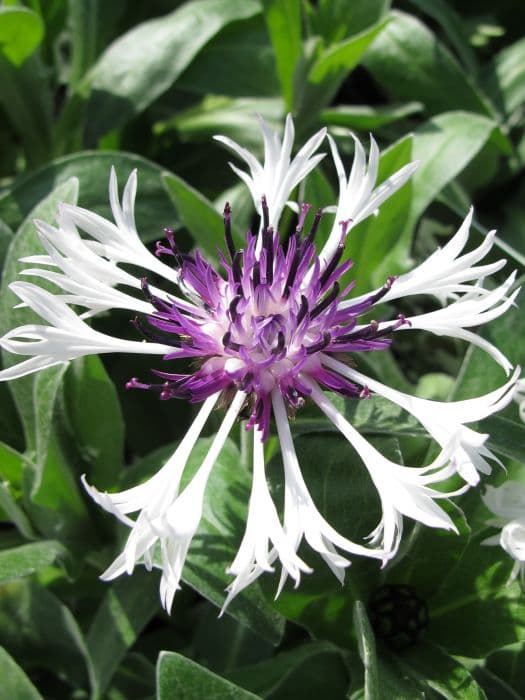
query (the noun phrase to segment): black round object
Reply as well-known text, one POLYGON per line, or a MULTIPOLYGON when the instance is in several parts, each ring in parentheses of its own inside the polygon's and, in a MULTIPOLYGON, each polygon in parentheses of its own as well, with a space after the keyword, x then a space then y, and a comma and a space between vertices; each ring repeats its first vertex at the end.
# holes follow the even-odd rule
POLYGON ((416 643, 428 624, 428 612, 426 604, 416 593, 412 587, 404 584, 388 584, 377 589, 370 600, 368 608, 370 621, 377 638, 382 640, 392 649, 401 650, 409 647, 416 643))

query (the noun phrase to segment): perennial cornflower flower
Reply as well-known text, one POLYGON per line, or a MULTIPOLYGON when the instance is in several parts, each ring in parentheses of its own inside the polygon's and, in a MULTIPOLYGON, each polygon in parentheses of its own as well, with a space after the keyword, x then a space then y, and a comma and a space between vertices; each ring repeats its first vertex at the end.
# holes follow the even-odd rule
POLYGON ((101 577, 107 580, 132 571, 137 562, 162 567, 161 600, 169 611, 179 584, 186 555, 200 523, 206 486, 216 460, 237 418, 247 416, 247 429, 253 430, 253 474, 245 534, 228 572, 233 576, 226 603, 262 573, 281 563, 280 590, 289 575, 297 586, 302 574, 312 570, 297 552, 304 539, 324 560, 341 581, 352 554, 388 561, 398 550, 405 516, 435 528, 456 529, 438 501, 451 495, 435 487, 457 472, 467 483, 457 493, 480 480, 478 472, 489 472, 493 455, 484 444, 487 437, 466 426, 493 413, 512 400, 518 372, 498 389, 475 399, 444 404, 410 396, 387 386, 357 370, 359 353, 387 349, 396 333, 420 330, 467 340, 489 353, 510 374, 511 364, 495 347, 469 330, 503 314, 515 300, 514 275, 492 290, 482 287, 482 280, 504 266, 504 261, 477 265, 493 246, 494 232, 471 252, 465 252, 472 211, 449 243, 409 273, 387 279, 383 286, 365 295, 351 298, 352 284, 342 289, 341 281, 353 264, 343 256, 350 228, 367 217, 408 180, 418 164, 407 165, 375 188, 380 153, 372 138, 368 162, 363 147, 356 138, 353 164, 348 177, 333 139, 328 139, 339 182, 339 202, 325 211, 335 213, 332 229, 319 254, 316 250, 316 236, 322 211, 309 213, 310 205, 289 202, 292 193, 324 156, 317 152, 326 134, 323 128, 291 158, 295 130, 288 116, 283 140, 262 121, 264 163, 227 137, 216 137, 246 163, 248 172, 231 165, 249 189, 261 221, 257 233, 248 232, 243 250, 234 245, 229 204, 224 207, 225 250, 218 271, 197 251, 191 254, 180 251, 171 229, 153 255, 142 245, 133 220, 137 175, 131 173, 120 204, 115 172, 110 176, 110 199, 114 223, 80 207, 61 204, 56 226, 35 222, 45 253, 24 259, 32 266, 22 274, 50 281, 60 289, 54 294, 27 280, 12 282, 11 290, 50 325, 32 324, 12 329, 0 341, 5 350, 31 357, 0 372, 0 379, 13 379, 90 353, 146 353, 163 357, 163 368, 154 368, 155 382, 132 377, 127 387, 157 392, 161 400, 179 398, 203 405, 172 457, 149 481, 119 493, 102 493, 83 479, 91 498, 131 529, 124 550, 101 577), (288 420, 307 400, 313 402, 355 449, 378 492, 383 517, 365 542, 355 542, 336 531, 319 512, 301 472, 288 420), (370 397, 372 392, 398 404, 417 419, 441 448, 436 460, 425 466, 410 467, 387 460, 339 411, 328 392, 356 399, 370 397), (284 470, 284 508, 281 516, 274 504, 265 474, 264 446, 274 418, 284 470), (183 491, 181 480, 187 461, 213 409, 221 403, 229 406, 203 463, 183 491), (85 319, 109 309, 123 309, 137 315, 133 322, 143 341, 122 340, 94 330, 85 319), (434 311, 380 322, 370 319, 376 306, 415 294, 433 296, 443 305, 434 311), (280 215, 288 204, 298 215, 297 226, 287 238, 279 234, 280 215), (118 266, 129 262, 164 280, 168 287, 161 289, 118 266), (191 358, 194 371, 181 371, 176 361, 191 358))
POLYGON ((500 545, 515 561, 508 583, 509 585, 520 575, 521 583, 525 586, 525 484, 514 481, 508 481, 497 487, 487 486, 482 498, 486 506, 496 517, 487 521, 487 525, 500 528, 501 532, 484 540, 483 544, 492 545, 500 545))

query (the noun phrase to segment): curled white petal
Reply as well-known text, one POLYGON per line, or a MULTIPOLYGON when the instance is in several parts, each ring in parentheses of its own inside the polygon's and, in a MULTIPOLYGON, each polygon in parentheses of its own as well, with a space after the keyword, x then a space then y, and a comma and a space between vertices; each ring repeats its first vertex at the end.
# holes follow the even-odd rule
POLYGON ((7 332, 0 340, 0 347, 14 354, 33 356, 34 362, 23 362, 0 372, 0 381, 26 375, 46 367, 86 355, 101 353, 166 354, 173 351, 173 347, 157 343, 147 343, 116 338, 94 330, 83 320, 60 298, 37 286, 22 282, 13 282, 9 288, 28 306, 51 325, 27 324, 7 332))
POLYGON ((380 205, 394 193, 403 186, 418 167, 418 161, 408 164, 388 178, 380 185, 374 189, 377 177, 379 162, 379 150, 374 139, 370 136, 370 149, 368 165, 363 147, 356 135, 351 134, 355 144, 355 150, 353 163, 348 179, 336 145, 331 136, 328 137, 339 182, 339 197, 333 227, 329 237, 319 256, 325 260, 329 260, 336 250, 341 238, 340 221, 350 221, 348 230, 377 210, 380 205))
POLYGON ((264 143, 264 165, 260 164, 250 151, 240 146, 230 138, 220 135, 213 137, 229 148, 246 163, 249 169, 249 174, 232 165, 232 169, 248 186, 258 213, 261 214, 261 197, 266 195, 270 216, 270 225, 276 229, 285 205, 292 191, 323 158, 324 154, 315 154, 326 134, 326 128, 320 130, 310 138, 293 159, 291 155, 294 138, 294 127, 292 117, 287 115, 282 143, 277 133, 267 125, 263 119, 259 117, 264 143))
MULTIPOLYGON (((337 552, 336 547, 348 553, 380 559, 384 559, 384 552, 379 549, 366 547, 349 540, 336 531, 322 516, 315 505, 302 475, 294 446, 283 399, 279 391, 274 390, 272 394, 273 409, 280 442, 285 478, 284 527, 288 537, 294 544, 296 551, 304 537, 311 548, 318 552, 338 578, 343 581, 345 568, 350 564, 348 559, 337 552)), ((280 591, 289 573, 283 568, 278 592, 280 591)))
POLYGON ((497 516, 494 521, 490 521, 486 524, 502 528, 500 534, 486 539, 483 543, 490 545, 499 544, 515 561, 508 583, 510 585, 520 573, 523 583, 525 576, 525 484, 515 481, 508 481, 497 487, 488 486, 482 496, 484 503, 491 512, 497 516))
POLYGON ((511 402, 520 371, 519 367, 507 382, 497 389, 484 395, 468 400, 452 402, 442 402, 415 397, 391 388, 328 356, 323 356, 323 364, 345 377, 362 385, 400 406, 416 418, 443 450, 456 438, 455 447, 451 453, 450 458, 459 474, 472 486, 479 482, 479 472, 490 473, 491 469, 488 459, 498 462, 497 458, 484 444, 488 435, 481 434, 467 427, 466 424, 479 421, 499 411, 511 402))
POLYGON ((295 539, 290 537, 281 524, 276 508, 269 491, 266 479, 264 465, 264 447, 260 432, 254 429, 254 449, 252 490, 250 498, 248 516, 245 534, 235 558, 227 572, 236 577, 228 587, 228 594, 222 610, 223 612, 234 597, 261 574, 265 571, 273 571, 273 562, 278 559, 287 575, 291 576, 298 585, 302 571, 308 574, 311 570, 296 553, 297 545, 295 539))
POLYGON ((446 512, 435 503, 435 499, 446 498, 457 493, 444 493, 433 489, 430 485, 444 481, 454 473, 454 468, 444 466, 449 459, 450 446, 429 466, 421 468, 411 468, 396 464, 386 458, 379 452, 345 419, 314 382, 305 379, 311 390, 312 399, 352 445, 364 463, 378 492, 382 508, 382 519, 372 534, 372 540, 375 544, 380 541, 386 559, 394 556, 398 549, 402 533, 402 515, 407 516, 428 526, 456 531, 454 524, 446 512))

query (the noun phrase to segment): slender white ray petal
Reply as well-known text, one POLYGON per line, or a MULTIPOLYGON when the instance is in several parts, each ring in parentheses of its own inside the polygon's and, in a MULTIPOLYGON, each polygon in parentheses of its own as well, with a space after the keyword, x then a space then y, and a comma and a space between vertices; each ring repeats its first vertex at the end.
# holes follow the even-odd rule
POLYGON ((172 346, 156 343, 148 343, 116 338, 94 330, 72 311, 60 297, 29 283, 15 282, 10 285, 10 289, 29 307, 51 325, 26 324, 7 332, 0 340, 0 347, 14 354, 36 356, 41 362, 24 363, 0 372, 0 381, 14 378, 14 371, 17 376, 24 376, 45 367, 86 355, 101 353, 165 354, 175 351, 172 346))
POLYGON ((112 169, 110 179, 110 198, 113 214, 117 223, 111 222, 101 216, 81 207, 65 204, 60 205, 59 216, 60 225, 74 225, 100 243, 103 247, 104 256, 115 263, 130 263, 151 271, 176 284, 179 278, 178 272, 162 262, 151 253, 142 242, 138 234, 135 226, 133 209, 137 183, 137 174, 135 169, 130 175, 125 188, 122 208, 119 203, 115 170, 112 169))
MULTIPOLYGON (((443 248, 439 248, 419 265, 410 271, 399 276, 392 285, 390 289, 381 299, 381 303, 388 302, 411 295, 422 294, 435 296, 444 304, 449 298, 456 298, 457 294, 474 290, 480 294, 489 293, 478 285, 484 278, 500 269, 506 264, 506 260, 502 259, 487 265, 476 266, 490 251, 494 243, 496 232, 490 231, 479 246, 473 250, 461 255, 469 237, 469 231, 473 216, 472 206, 457 232, 443 248), (474 285, 465 284, 473 281, 474 285)), ((354 304, 369 295, 362 296, 342 303, 341 308, 354 304)))
POLYGON ((465 424, 481 420, 497 412, 509 404, 513 397, 520 370, 516 369, 512 377, 498 389, 473 399, 454 402, 442 402, 414 397, 394 389, 328 356, 323 356, 323 364, 347 378, 364 386, 400 406, 417 419, 435 441, 444 450, 456 436, 457 444, 450 457, 458 472, 469 484, 474 485, 479 481, 479 472, 490 474, 491 468, 487 459, 499 462, 498 458, 483 444, 488 437, 469 428, 465 424))
POLYGON ((434 499, 446 498, 457 493, 443 493, 430 488, 429 484, 442 482, 451 476, 455 469, 443 466, 449 459, 448 450, 444 451, 432 464, 422 468, 412 468, 399 465, 386 458, 371 445, 341 414, 313 381, 305 380, 311 391, 311 398, 349 441, 359 455, 368 471, 380 497, 383 513, 380 524, 372 534, 374 543, 381 539, 381 545, 385 552, 385 558, 395 555, 399 546, 402 530, 402 514, 428 526, 456 531, 454 524, 446 512, 435 503, 434 499))
POLYGON ((521 379, 516 386, 516 391, 514 397, 519 406, 519 414, 522 421, 525 422, 525 379, 521 379))
MULTIPOLYGON (((284 526, 287 536, 297 550, 303 538, 307 541, 311 548, 317 551, 342 582, 344 578, 344 569, 350 564, 349 560, 337 553, 335 546, 351 554, 383 559, 385 554, 382 550, 369 548, 350 541, 335 530, 324 518, 315 505, 302 475, 295 450, 283 398, 278 390, 274 390, 272 394, 273 409, 280 442, 285 478, 284 526)), ((279 593, 288 575, 287 570, 283 568, 279 589, 279 593)))
POLYGON ((295 541, 291 541, 280 522, 278 514, 267 485, 264 466, 264 446, 261 432, 254 429, 253 477, 248 516, 245 533, 235 559, 227 571, 236 577, 228 587, 228 594, 221 612, 223 612, 236 595, 265 571, 273 571, 273 563, 278 558, 284 570, 299 584, 301 572, 311 573, 311 569, 297 555, 295 541))
POLYGON ((160 517, 157 526, 164 535, 162 551, 162 566, 161 597, 162 603, 166 610, 170 612, 176 590, 180 587, 179 583, 188 549, 201 521, 205 489, 213 467, 247 396, 242 392, 237 392, 231 403, 211 446, 199 470, 185 489, 160 517))
POLYGON ((214 138, 228 147, 249 166, 250 175, 231 165, 234 171, 248 186, 258 213, 262 214, 261 203, 262 195, 266 197, 270 214, 270 226, 277 227, 284 207, 292 191, 323 158, 324 154, 315 154, 326 134, 326 128, 320 130, 310 138, 292 160, 291 155, 294 137, 293 119, 288 114, 282 143, 277 133, 267 125, 263 119, 259 117, 264 143, 264 165, 260 164, 252 154, 228 137, 218 135, 214 138))
POLYGON ((328 239, 319 256, 326 261, 332 257, 336 250, 341 238, 340 221, 349 221, 348 230, 377 210, 380 205, 395 192, 403 186, 420 164, 416 161, 405 166, 384 181, 381 185, 374 189, 379 165, 379 150, 374 139, 370 135, 370 153, 367 167, 365 152, 362 145, 355 135, 351 134, 355 144, 355 150, 353 163, 348 180, 335 142, 332 137, 328 136, 333 159, 339 182, 339 197, 333 227, 328 239))
POLYGON ((406 318, 407 322, 395 330, 423 330, 431 332, 437 335, 445 335, 465 340, 487 352, 509 374, 512 366, 506 357, 491 343, 479 336, 465 329, 471 327, 476 327, 489 322, 505 313, 513 304, 520 291, 520 287, 508 296, 507 295, 515 280, 516 274, 514 271, 503 284, 491 291, 481 294, 476 290, 464 295, 455 301, 446 306, 434 311, 406 318))

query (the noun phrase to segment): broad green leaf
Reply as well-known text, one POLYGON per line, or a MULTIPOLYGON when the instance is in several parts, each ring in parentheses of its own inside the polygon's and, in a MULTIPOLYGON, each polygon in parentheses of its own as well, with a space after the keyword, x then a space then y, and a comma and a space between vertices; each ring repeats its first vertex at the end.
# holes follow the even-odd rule
POLYGON ((160 606, 158 589, 159 577, 150 572, 138 570, 130 577, 121 578, 109 587, 106 594, 93 619, 86 640, 98 689, 101 694, 105 691, 119 665, 129 648, 133 645, 145 626, 157 612, 160 606))
POLYGON ((41 541, 14 548, 0 551, 0 585, 12 580, 24 577, 29 576, 39 570, 52 565, 58 559, 62 558, 67 554, 64 548, 59 542, 49 541, 41 541))
POLYGON ((9 520, 25 538, 34 539, 35 534, 31 524, 27 516, 21 507, 17 502, 7 482, 0 482, 0 508, 9 520))
POLYGON ((478 68, 475 54, 470 45, 465 23, 457 11, 449 4, 444 0, 410 0, 411 4, 415 6, 434 20, 441 26, 445 33, 447 38, 461 61, 467 73, 472 77, 477 76, 478 68))
POLYGON ((361 58, 374 39, 379 35, 388 22, 380 22, 379 24, 357 35, 330 46, 321 53, 310 70, 309 75, 309 81, 315 84, 321 83, 324 81, 335 81, 339 76, 352 70, 359 62, 361 58))
POLYGON ((319 0, 314 7, 306 5, 309 15, 308 19, 312 29, 312 33, 322 36, 327 45, 337 42, 346 37, 354 35, 363 31, 380 20, 390 8, 390 0, 355 0, 350 4, 345 0, 319 0))
POLYGON ((397 658, 400 672, 404 671, 411 677, 427 685, 448 700, 487 700, 487 697, 476 681, 465 667, 438 647, 427 643, 420 642, 413 648, 408 650, 397 658))
POLYGON ((159 657, 157 665, 157 700, 171 700, 175 697, 179 700, 203 700, 203 698, 215 698, 223 700, 256 700, 260 697, 247 691, 220 677, 194 662, 176 653, 163 651, 159 657))
POLYGON ((449 52, 429 29, 415 17, 397 11, 390 14, 390 21, 367 52, 364 63, 373 76, 394 99, 404 101, 416 100, 424 103, 428 112, 434 114, 450 109, 451 104, 456 108, 491 115, 491 109, 485 97, 476 89, 468 75, 463 71, 449 52))
MULTIPOLYGON (((163 183, 177 210, 181 221, 194 238, 200 249, 206 252, 207 257, 217 261, 217 249, 224 250, 224 225, 222 216, 206 198, 176 175, 166 174, 163 177, 163 183)), ((232 220, 232 233, 236 242, 240 244, 243 239, 235 224, 233 215, 232 220)))
POLYGON ((378 129, 409 117, 422 111, 424 106, 419 102, 409 102, 404 104, 383 106, 378 107, 365 105, 343 105, 325 108, 321 113, 320 118, 322 122, 328 125, 339 126, 365 131, 378 129))
POLYGON ((34 167, 50 159, 52 146, 52 94, 49 84, 49 76, 39 58, 38 54, 31 56, 19 67, 14 66, 0 51, 0 103, 7 116, 12 128, 19 138, 23 145, 25 157, 29 165, 34 167))
POLYGON ((490 670, 482 666, 477 666, 473 672, 475 678, 486 694, 487 698, 497 698, 497 700, 523 700, 523 696, 514 691, 511 687, 490 670))
POLYGON ((254 0, 196 0, 189 4, 184 4, 168 15, 150 20, 135 27, 111 44, 90 71, 81 87, 82 91, 91 93, 87 124, 92 139, 118 127, 143 110, 170 87, 207 42, 223 27, 234 20, 250 17, 258 13, 261 6, 254 0))
POLYGON ((513 689, 518 693, 522 693, 525 686, 525 641, 509 646, 496 651, 487 658, 485 668, 503 680, 513 689))
POLYGON ((429 607, 429 626, 426 638, 445 648, 449 654, 477 658, 481 658, 499 648, 525 639, 525 614, 522 603, 522 595, 518 585, 507 586, 513 561, 500 547, 482 545, 482 541, 493 532, 485 528, 481 533, 471 537, 448 535, 448 549, 443 537, 441 548, 437 546, 437 532, 425 532, 400 567, 393 568, 392 574, 414 586, 420 595, 425 598, 429 607), (490 607, 490 624, 487 617, 487 607, 490 607), (425 557, 421 556, 423 550, 428 552, 425 557))
POLYGON ((274 98, 281 93, 276 67, 276 57, 261 14, 245 19, 240 18, 222 28, 199 52, 177 80, 176 87, 192 94, 205 95, 221 95, 240 98, 248 96, 274 98))
POLYGON ((260 696, 274 700, 287 700, 305 698, 321 697, 325 700, 339 700, 344 697, 348 689, 350 679, 341 650, 330 643, 313 641, 277 655, 260 663, 243 666, 228 675, 229 680, 260 696))
POLYGON ((117 151, 95 152, 86 151, 57 159, 46 166, 18 180, 0 196, 0 218, 15 230, 29 214, 34 206, 48 195, 58 186, 74 178, 78 178, 80 205, 112 219, 109 203, 109 177, 111 166, 115 166, 121 188, 132 170, 138 168, 138 191, 135 209, 137 228, 143 240, 147 241, 162 237, 162 229, 167 226, 176 227, 176 215, 170 200, 160 185, 161 168, 150 161, 136 155, 117 151))
POLYGON ((86 687, 90 681, 91 671, 89 658, 82 632, 69 609, 47 590, 27 578, 1 585, 0 627, 2 631, 2 642, 7 651, 23 665, 30 665, 34 668, 42 668, 62 677, 75 686, 86 687))
POLYGON ((296 122, 301 132, 305 134, 312 129, 316 123, 319 112, 325 107, 330 104, 349 72, 361 62, 363 56, 373 41, 383 30, 388 20, 384 19, 380 22, 356 35, 325 47, 319 38, 314 38, 306 45, 304 58, 299 65, 296 72, 295 107, 294 111, 297 115, 296 122))
POLYGON ((259 150, 261 143, 260 133, 256 127, 255 114, 260 115, 275 128, 280 128, 282 122, 283 112, 282 100, 274 98, 231 98, 222 96, 208 95, 199 104, 176 114, 163 122, 157 122, 154 127, 154 133, 161 135, 170 130, 176 130, 181 141, 200 142, 211 144, 213 136, 219 133, 226 135, 240 143, 246 148, 259 150))
POLYGON ((68 0, 69 14, 69 24, 71 35, 72 58, 69 79, 70 89, 74 91, 86 72, 95 61, 97 52, 97 33, 100 28, 100 2, 96 1, 87 3, 82 0, 68 0))
POLYGON ((499 106, 507 117, 525 102, 525 39, 520 39, 497 54, 488 68, 486 74, 486 88, 493 101, 499 106))
POLYGON ((377 667, 376 648, 374 634, 369 622, 364 604, 358 600, 354 603, 353 618, 357 638, 359 653, 365 669, 365 700, 375 700, 380 698, 380 680, 377 667))
POLYGON ((0 51, 14 66, 20 66, 36 49, 44 36, 44 25, 39 15, 24 7, 8 7, 2 6, 0 10, 0 51))
POLYGON ((301 22, 301 3, 297 0, 263 0, 264 15, 275 54, 277 68, 286 109, 289 111, 293 108, 294 72, 297 64, 301 57, 302 51, 301 22))
POLYGON ((97 484, 100 489, 108 488, 116 483, 123 463, 124 443, 124 423, 116 390, 99 358, 94 355, 74 360, 65 376, 64 389, 68 421, 73 433, 75 445, 85 463, 89 465, 88 477, 89 481, 97 484))
POLYGON ((10 243, 14 235, 13 231, 0 219, 0 267, 3 267, 4 260, 10 243))
POLYGON ((12 698, 18 700, 43 700, 41 695, 12 657, 0 646, 0 676, 2 679, 2 692, 5 698, 12 698))
POLYGON ((433 118, 419 128, 414 135, 413 160, 419 160, 421 164, 413 177, 413 193, 411 217, 416 220, 442 189, 460 173, 486 143, 497 125, 494 121, 483 116, 459 111, 442 114, 433 118))

